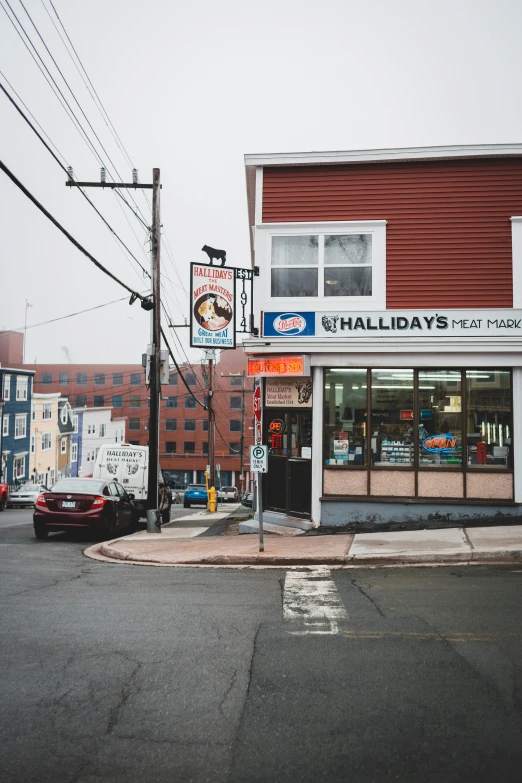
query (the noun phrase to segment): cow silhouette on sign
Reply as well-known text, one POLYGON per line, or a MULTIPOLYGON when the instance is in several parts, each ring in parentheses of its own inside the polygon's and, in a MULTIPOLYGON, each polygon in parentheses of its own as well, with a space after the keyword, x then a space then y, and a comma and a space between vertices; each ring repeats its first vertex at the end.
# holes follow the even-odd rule
POLYGON ((213 265, 213 260, 215 259, 221 261, 221 266, 224 266, 226 262, 226 251, 216 249, 206 245, 202 246, 202 251, 208 255, 209 259, 210 265, 213 265))

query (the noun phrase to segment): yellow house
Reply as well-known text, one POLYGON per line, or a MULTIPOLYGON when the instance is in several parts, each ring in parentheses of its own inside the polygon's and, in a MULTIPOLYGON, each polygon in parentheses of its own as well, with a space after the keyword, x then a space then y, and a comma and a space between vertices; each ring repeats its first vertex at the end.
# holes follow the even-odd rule
POLYGON ((34 393, 32 397, 30 475, 37 482, 49 487, 54 483, 58 475, 58 451, 59 431, 58 422, 60 393, 34 393))

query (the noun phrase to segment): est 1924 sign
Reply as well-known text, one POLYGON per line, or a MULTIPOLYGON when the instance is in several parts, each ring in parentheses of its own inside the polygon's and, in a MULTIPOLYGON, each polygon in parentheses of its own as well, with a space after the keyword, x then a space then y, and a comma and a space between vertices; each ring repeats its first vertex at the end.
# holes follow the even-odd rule
POLYGON ((262 473, 267 473, 267 453, 268 449, 266 445, 256 445, 250 447, 250 468, 251 472, 262 473))

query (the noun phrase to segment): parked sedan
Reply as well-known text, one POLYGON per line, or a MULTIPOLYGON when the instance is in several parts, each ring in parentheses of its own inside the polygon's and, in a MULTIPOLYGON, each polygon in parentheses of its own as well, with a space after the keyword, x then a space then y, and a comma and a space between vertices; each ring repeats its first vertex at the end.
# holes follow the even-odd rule
POLYGON ((128 494, 118 482, 110 482, 89 478, 67 478, 58 481, 51 489, 38 495, 33 516, 33 522, 36 539, 45 539, 49 532, 90 528, 112 538, 122 529, 135 530, 137 516, 132 494, 128 494))
POLYGON ((252 492, 244 492, 241 501, 242 506, 243 505, 252 508, 253 506, 253 497, 254 497, 252 492))
POLYGON ((206 485, 202 484, 190 484, 185 492, 184 499, 184 508, 190 508, 192 504, 200 504, 207 505, 208 499, 206 485))
POLYGON ((42 493, 47 491, 47 486, 36 484, 25 484, 9 494, 7 502, 7 507, 34 507, 37 497, 42 493))

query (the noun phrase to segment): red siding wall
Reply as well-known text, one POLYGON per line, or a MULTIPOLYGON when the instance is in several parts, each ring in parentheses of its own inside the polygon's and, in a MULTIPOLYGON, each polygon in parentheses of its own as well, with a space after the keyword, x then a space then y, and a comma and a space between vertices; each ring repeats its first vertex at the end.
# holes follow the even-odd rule
POLYGON ((387 308, 437 307, 512 307, 511 216, 522 215, 522 161, 518 159, 501 159, 328 166, 265 168, 263 188, 263 222, 338 221, 387 219, 387 308))

